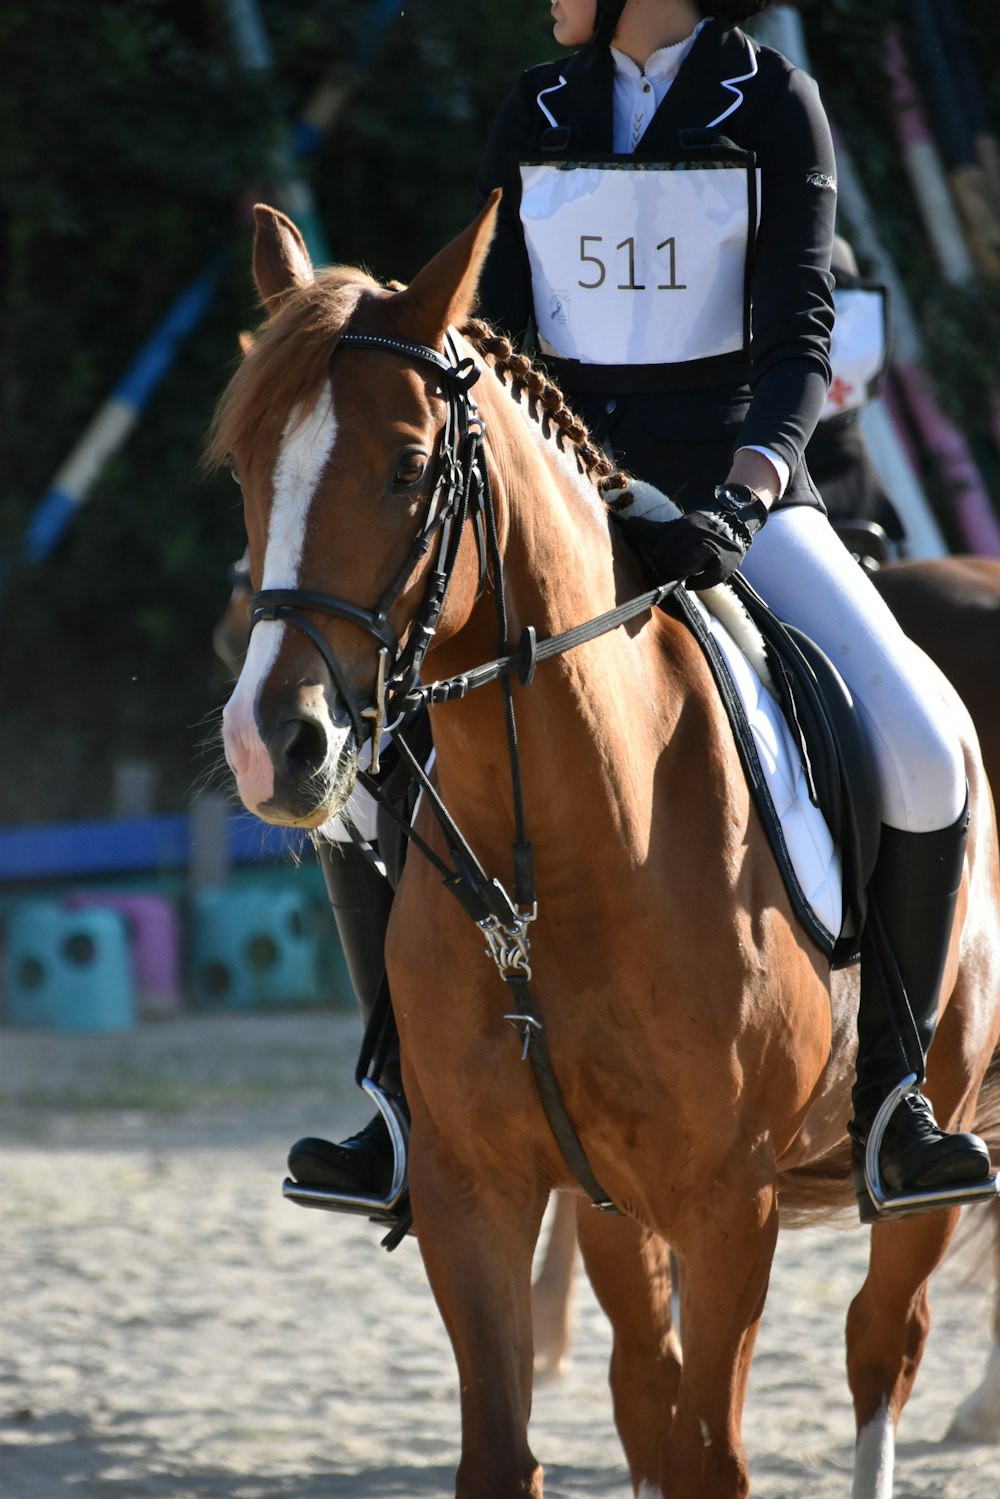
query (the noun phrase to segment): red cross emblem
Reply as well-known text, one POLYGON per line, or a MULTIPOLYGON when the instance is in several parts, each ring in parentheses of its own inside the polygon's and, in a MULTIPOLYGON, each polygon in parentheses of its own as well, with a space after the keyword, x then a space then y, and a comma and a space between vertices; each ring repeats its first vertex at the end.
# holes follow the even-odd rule
POLYGON ((854 390, 854 386, 835 375, 831 384, 828 395, 828 400, 840 409, 846 405, 854 390))

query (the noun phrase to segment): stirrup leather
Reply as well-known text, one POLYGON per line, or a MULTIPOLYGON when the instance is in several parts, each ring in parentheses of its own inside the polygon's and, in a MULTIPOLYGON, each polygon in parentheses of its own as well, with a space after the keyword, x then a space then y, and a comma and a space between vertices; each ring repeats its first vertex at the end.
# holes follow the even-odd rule
POLYGON ((963 1185, 958 1184, 895 1194, 889 1193, 883 1183, 879 1166, 880 1151, 889 1122, 895 1110, 905 1098, 918 1091, 917 1073, 909 1073, 889 1094, 877 1112, 866 1142, 864 1170, 866 1188, 878 1217, 888 1219, 894 1216, 905 1217, 923 1212, 997 1199, 1000 1195, 1000 1173, 995 1172, 983 1182, 963 1185))
POLYGON ((404 1208, 407 1189, 407 1169, 409 1124, 403 1104, 369 1078, 362 1078, 360 1086, 376 1105, 387 1127, 393 1151, 393 1170, 390 1185, 385 1195, 340 1192, 334 1189, 303 1184, 287 1177, 282 1184, 282 1196, 300 1206, 367 1216, 379 1222, 396 1224, 404 1208))

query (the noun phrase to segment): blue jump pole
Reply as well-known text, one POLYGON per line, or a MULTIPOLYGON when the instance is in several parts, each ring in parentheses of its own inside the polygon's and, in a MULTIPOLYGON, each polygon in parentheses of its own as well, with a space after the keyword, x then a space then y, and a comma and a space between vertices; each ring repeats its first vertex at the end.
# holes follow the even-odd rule
MULTIPOLYGON (((34 510, 22 540, 22 556, 32 563, 47 558, 98 478, 110 456, 121 446, 138 420, 154 390, 175 359, 179 344, 195 327, 210 304, 226 256, 223 251, 177 297, 159 326, 86 428, 34 510)), ((229 0, 228 11, 234 44, 243 68, 267 72, 274 66, 270 46, 255 0, 229 0)), ((284 180, 288 207, 302 229, 313 261, 321 265, 330 259, 308 185, 289 173, 284 180)), ((399 0, 375 0, 368 14, 366 31, 354 63, 361 72, 370 67, 381 38, 400 13, 399 0)), ((295 156, 308 155, 318 144, 347 100, 321 102, 312 118, 297 127, 292 146, 295 156)))
POLYGON ((211 302, 226 253, 221 251, 198 277, 183 290, 106 401, 96 413, 35 508, 24 535, 21 554, 30 562, 38 562, 48 556, 99 476, 108 458, 121 445, 140 417, 152 393, 174 361, 179 344, 198 324, 211 302))
MULTIPOLYGON (((331 258, 311 187, 294 169, 292 138, 290 133, 274 150, 270 168, 274 181, 273 185, 281 207, 294 219, 301 231, 311 258, 315 264, 327 264, 331 258)), ((273 72, 273 56, 268 37, 256 0, 227 0, 226 9, 232 40, 240 64, 247 72, 255 72, 268 76, 273 72)))

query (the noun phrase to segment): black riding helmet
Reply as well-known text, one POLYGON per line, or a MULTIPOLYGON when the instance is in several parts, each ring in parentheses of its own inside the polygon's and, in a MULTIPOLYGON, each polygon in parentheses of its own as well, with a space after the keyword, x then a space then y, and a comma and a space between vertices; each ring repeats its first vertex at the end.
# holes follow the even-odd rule
MULTIPOLYGON (((703 16, 713 16, 735 22, 739 22, 765 9, 771 0, 700 0, 699 9, 703 16)), ((594 36, 594 41, 600 44, 609 45, 627 0, 597 0, 594 36)))

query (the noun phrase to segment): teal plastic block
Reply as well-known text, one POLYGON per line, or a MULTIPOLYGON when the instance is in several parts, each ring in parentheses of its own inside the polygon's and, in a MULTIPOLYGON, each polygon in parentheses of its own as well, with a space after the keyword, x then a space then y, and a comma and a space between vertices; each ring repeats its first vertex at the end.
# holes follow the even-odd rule
POLYGON ((136 1016, 133 974, 127 927, 120 914, 106 909, 68 910, 54 902, 34 901, 12 905, 7 916, 3 1016, 6 1023, 84 1033, 120 1032, 133 1027, 136 1016))
POLYGON ((242 886, 232 889, 212 889, 200 892, 193 898, 190 915, 191 988, 195 1004, 200 1007, 241 1009, 317 1003, 322 997, 319 979, 319 954, 308 897, 304 891, 242 886))

